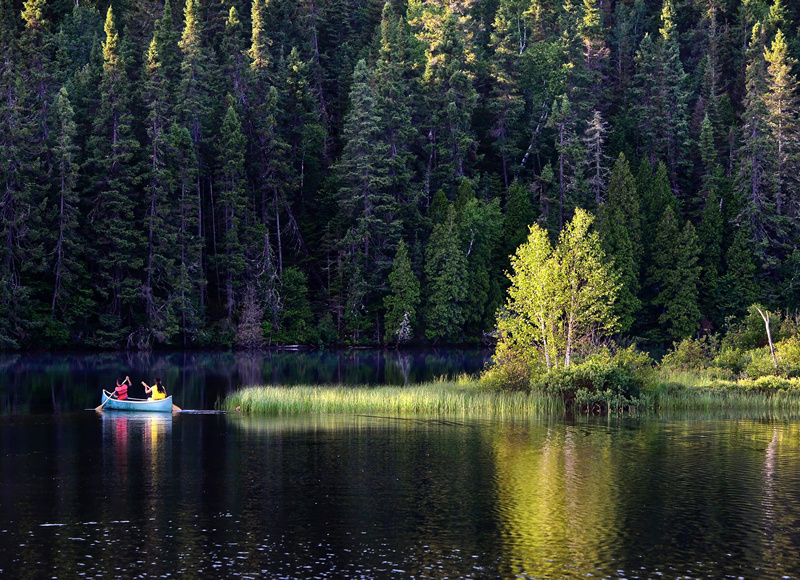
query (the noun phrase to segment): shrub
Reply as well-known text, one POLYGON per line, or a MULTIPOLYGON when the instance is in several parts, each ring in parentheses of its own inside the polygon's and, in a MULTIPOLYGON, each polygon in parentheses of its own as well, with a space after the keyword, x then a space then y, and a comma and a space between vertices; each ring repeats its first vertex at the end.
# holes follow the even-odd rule
POLYGON ((673 343, 673 349, 664 356, 661 362, 662 367, 671 370, 699 370, 706 369, 714 363, 714 357, 717 352, 719 347, 716 337, 705 336, 698 339, 687 338, 678 343, 673 343))
POLYGON ((637 404, 642 382, 633 369, 606 361, 590 359, 581 364, 549 372, 533 382, 533 388, 546 394, 557 396, 562 399, 567 407, 571 405, 579 410, 591 412, 620 410, 637 404))

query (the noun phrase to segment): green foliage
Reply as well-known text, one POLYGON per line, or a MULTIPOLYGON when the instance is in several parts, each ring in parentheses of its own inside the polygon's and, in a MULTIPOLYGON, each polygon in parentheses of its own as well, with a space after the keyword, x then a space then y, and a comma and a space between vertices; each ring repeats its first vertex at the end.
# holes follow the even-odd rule
POLYGON ((465 275, 467 265, 465 256, 460 247, 459 234, 455 220, 455 210, 451 208, 445 221, 435 225, 426 250, 426 263, 425 268, 426 282, 429 292, 424 313, 425 325, 425 333, 428 339, 434 341, 455 341, 459 339, 466 319, 465 306, 467 298, 468 287, 465 275))
POLYGON ((384 325, 385 329, 384 341, 398 344, 409 341, 414 336, 414 326, 416 322, 416 310, 420 300, 420 290, 419 283, 412 269, 405 242, 400 240, 389 277, 390 293, 383 299, 386 312, 384 325))
POLYGON ((561 398, 567 408, 590 413, 624 411, 639 404, 639 397, 645 384, 645 378, 638 374, 634 365, 603 356, 596 358, 590 358, 586 362, 546 374, 532 384, 534 390, 561 398))
POLYGON ((514 356, 529 360, 544 360, 547 369, 556 369, 562 364, 568 368, 573 352, 589 348, 591 339, 614 330, 617 322, 613 307, 619 287, 615 273, 607 267, 597 234, 589 231, 593 219, 591 215, 578 209, 574 218, 561 234, 558 247, 552 248, 545 232, 536 225, 531 226, 528 241, 519 248, 512 260, 513 273, 508 275, 511 281, 506 308, 499 313, 498 320, 499 345, 514 356))
POLYGON ((706 335, 700 338, 685 338, 679 342, 674 342, 671 350, 662 358, 661 365, 664 369, 685 371, 688 370, 699 370, 707 368, 712 365, 719 348, 719 344, 716 337, 706 335))
MULTIPOLYGON (((553 243, 577 211, 594 210, 607 268, 618 276, 614 331, 634 334, 656 349, 702 330, 724 331, 727 317, 742 315, 753 301, 792 312, 798 305, 798 185, 797 10, 781 2, 660 2, 412 0, 402 4, 270 1, 205 4, 198 1, 100 4, 0 1, 0 347, 10 349, 64 345, 124 348, 235 344, 249 286, 256 288, 269 344, 295 338, 282 333, 280 279, 287 270, 303 272, 310 311, 304 342, 379 345, 392 327, 389 276, 401 237, 419 283, 418 338, 436 342, 489 340, 487 330, 502 299, 503 272, 535 220, 553 243), (641 162, 635 179, 627 163, 635 155, 641 162)), ((756 372, 761 359, 747 349, 722 349, 736 372, 756 372)), ((549 364, 565 359, 571 339, 553 331, 549 364)), ((576 338, 576 356, 590 349, 589 332, 576 338)), ((516 343, 507 345, 519 357, 536 356, 516 343)), ((570 318, 566 312, 552 319, 556 328, 570 318)))

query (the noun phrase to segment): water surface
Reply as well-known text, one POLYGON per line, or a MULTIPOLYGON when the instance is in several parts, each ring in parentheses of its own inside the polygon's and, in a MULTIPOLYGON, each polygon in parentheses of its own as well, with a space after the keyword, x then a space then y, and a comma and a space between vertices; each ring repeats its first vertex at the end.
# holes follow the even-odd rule
POLYGON ((101 401, 101 389, 112 389, 116 383, 127 375, 132 378, 131 396, 144 397, 143 379, 150 385, 155 377, 162 378, 175 403, 185 409, 212 409, 221 398, 235 389, 250 385, 334 384, 359 385, 389 384, 394 385, 413 384, 466 373, 473 374, 481 371, 491 355, 488 351, 442 349, 316 351, 304 352, 268 351, 236 353, 228 352, 184 352, 69 354, 0 354, 0 414, 56 413, 96 407, 101 401))
POLYGON ((235 414, 155 416, 114 413, 77 413, 0 417, 0 575, 11 577, 156 577, 367 578, 560 578, 596 577, 615 578, 796 578, 800 572, 800 425, 794 420, 734 417, 558 421, 542 419, 517 420, 314 416, 290 418, 255 418, 235 414))

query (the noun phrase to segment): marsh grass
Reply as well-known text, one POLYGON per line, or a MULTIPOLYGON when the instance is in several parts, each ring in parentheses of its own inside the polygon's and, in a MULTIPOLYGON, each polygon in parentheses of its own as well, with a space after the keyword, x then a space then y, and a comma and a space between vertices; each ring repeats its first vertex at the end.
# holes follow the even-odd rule
MULTIPOLYGON (((232 411, 241 406, 241 412, 257 415, 286 416, 304 414, 368 414, 478 416, 509 418, 534 415, 547 416, 594 413, 573 405, 566 405, 561 397, 536 391, 522 392, 497 391, 486 387, 472 377, 464 376, 451 380, 440 380, 411 386, 352 386, 332 385, 310 386, 258 386, 246 387, 227 396, 220 404, 220 409, 232 411)), ((800 391, 779 389, 768 392, 738 388, 716 386, 712 377, 696 373, 673 373, 663 376, 652 386, 642 390, 635 403, 623 409, 637 414, 668 411, 775 411, 800 413, 800 391)), ((604 413, 617 414, 621 409, 606 409, 604 413)))
POLYGON ((642 393, 642 408, 661 411, 680 410, 692 410, 707 411, 730 410, 768 411, 800 412, 800 392, 780 390, 769 392, 748 391, 741 389, 730 389, 714 387, 686 387, 675 384, 662 384, 651 391, 642 393))
POLYGON ((306 413, 374 413, 440 415, 476 415, 506 417, 535 414, 564 414, 564 404, 555 397, 539 393, 499 393, 482 388, 477 381, 463 380, 441 381, 409 386, 354 387, 337 385, 280 387, 264 386, 247 387, 229 395, 221 405, 224 410, 233 410, 240 406, 242 412, 277 416, 306 413))

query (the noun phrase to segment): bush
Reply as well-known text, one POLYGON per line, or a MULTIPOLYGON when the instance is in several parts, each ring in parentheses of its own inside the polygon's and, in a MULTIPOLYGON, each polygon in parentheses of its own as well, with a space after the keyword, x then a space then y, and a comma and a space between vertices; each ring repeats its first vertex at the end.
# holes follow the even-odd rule
POLYGON ((497 346, 493 361, 487 370, 481 375, 480 380, 482 385, 493 390, 513 392, 517 391, 530 392, 532 379, 541 374, 545 370, 539 358, 534 352, 521 353, 508 343, 500 342, 497 346))
POLYGON ((573 406, 582 411, 595 412, 617 410, 636 405, 641 391, 642 380, 633 369, 607 361, 589 359, 584 363, 564 369, 558 369, 550 372, 533 381, 533 388, 544 393, 556 396, 562 399, 567 407, 573 406))
POLYGON ((671 370, 678 370, 682 371, 693 370, 702 370, 707 368, 714 363, 714 357, 717 352, 719 347, 716 337, 705 336, 698 339, 687 338, 678 343, 673 343, 673 349, 664 356, 661 362, 662 367, 671 370))

